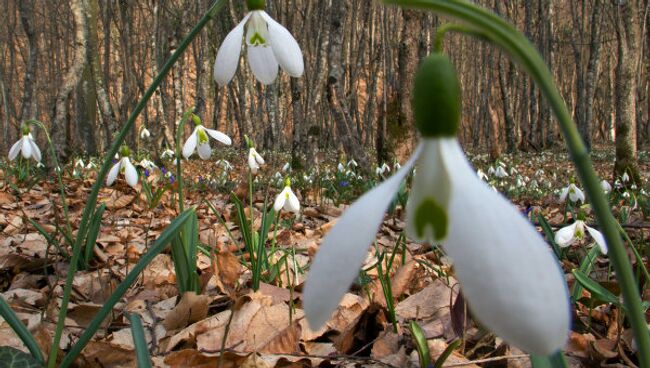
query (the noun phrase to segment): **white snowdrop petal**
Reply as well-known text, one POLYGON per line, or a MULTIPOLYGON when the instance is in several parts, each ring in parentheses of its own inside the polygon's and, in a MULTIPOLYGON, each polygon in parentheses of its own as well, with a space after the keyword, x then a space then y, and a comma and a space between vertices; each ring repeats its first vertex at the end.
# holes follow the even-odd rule
POLYGON ((261 155, 256 151, 254 151, 255 153, 255 159, 258 164, 261 165, 265 164, 265 161, 261 155))
POLYGON ((292 212, 297 213, 299 212, 300 208, 300 203, 296 195, 289 188, 289 194, 288 199, 286 204, 285 202, 285 209, 292 212))
POLYGON ((137 171, 133 164, 131 163, 129 158, 125 156, 122 160, 122 164, 124 168, 124 173, 127 184, 132 187, 135 188, 137 184, 138 180, 138 176, 137 171))
POLYGON ((557 231, 554 238, 555 242, 558 246, 563 247, 567 247, 574 243, 575 237, 576 227, 578 223, 574 221, 574 223, 568 226, 562 228, 557 231))
POLYGON ((268 85, 274 82, 278 73, 278 64, 271 48, 267 46, 247 46, 247 52, 249 65, 257 80, 263 84, 268 85))
POLYGON ((22 147, 23 141, 24 140, 20 139, 18 141, 14 143, 10 149, 8 156, 9 160, 12 161, 15 159, 20 152, 22 147))
POLYGON ((238 67, 244 32, 244 26, 251 14, 247 14, 241 22, 227 35, 218 51, 215 61, 213 72, 214 80, 221 86, 228 84, 232 79, 238 67))
POLYGON ((208 141, 204 142, 206 143, 202 143, 198 144, 197 149, 198 154, 201 159, 206 160, 210 159, 212 151, 208 141))
POLYGON ((560 195, 560 198, 559 198, 561 202, 565 202, 566 200, 567 194, 568 196, 569 191, 568 187, 564 188, 563 188, 560 195))
POLYGON ((25 159, 29 159, 32 155, 32 147, 30 143, 30 140, 28 136, 23 136, 22 141, 23 141, 22 146, 22 155, 25 159))
POLYGON ((198 128, 195 128, 195 129, 187 140, 183 146, 182 153, 183 156, 187 159, 191 156, 195 149, 197 145, 198 138, 196 132, 198 128))
POLYGON ((586 228, 589 233, 599 247, 602 254, 607 254, 608 252, 608 247, 604 237, 601 232, 591 227, 587 226, 586 227, 586 228))
POLYGON ((425 200, 433 201, 445 210, 448 206, 448 202, 452 192, 448 171, 442 159, 440 150, 441 148, 439 139, 425 139, 422 145, 422 152, 419 157, 417 164, 421 169, 414 175, 413 186, 406 208, 407 218, 407 224, 406 228, 408 236, 417 241, 434 243, 437 239, 444 237, 444 234, 436 234, 431 223, 426 226, 422 235, 418 235, 415 218, 415 214, 418 208, 425 200))
POLYGON ((274 208, 275 212, 279 212, 284 206, 287 198, 286 195, 286 189, 287 191, 286 187, 284 190, 280 192, 276 198, 274 204, 274 208))
POLYGON ((293 77, 301 77, 304 71, 304 65, 303 56, 299 44, 288 30, 269 16, 266 12, 261 12, 262 17, 267 21, 270 42, 273 52, 278 63, 286 73, 293 77))
POLYGON ((107 186, 111 186, 115 181, 119 172, 121 166, 121 162, 117 162, 110 170, 107 176, 106 183, 107 186))
POLYGON ((211 137, 220 142, 226 145, 231 145, 232 141, 230 137, 223 133, 219 131, 212 129, 204 128, 204 129, 211 137))
POLYGON ((35 141, 33 139, 29 139, 29 143, 31 147, 32 151, 32 155, 36 161, 40 162, 42 157, 41 152, 35 141))
POLYGON ((470 308, 477 319, 507 342, 533 354, 548 355, 563 347, 568 337, 570 324, 570 309, 568 292, 563 273, 549 247, 529 222, 513 205, 500 195, 494 192, 478 179, 466 159, 458 142, 454 139, 445 142, 445 159, 447 166, 455 169, 450 171, 455 192, 450 203, 450 224, 448 240, 442 245, 454 262, 457 277, 470 308))
POLYGON ((383 220, 386 209, 392 200, 402 181, 410 171, 419 152, 419 149, 405 166, 394 175, 362 196, 347 209, 324 239, 310 268, 303 294, 303 305, 310 328, 315 330, 321 327, 330 317, 332 313, 358 273, 367 253, 369 246, 375 238, 378 229, 383 220))

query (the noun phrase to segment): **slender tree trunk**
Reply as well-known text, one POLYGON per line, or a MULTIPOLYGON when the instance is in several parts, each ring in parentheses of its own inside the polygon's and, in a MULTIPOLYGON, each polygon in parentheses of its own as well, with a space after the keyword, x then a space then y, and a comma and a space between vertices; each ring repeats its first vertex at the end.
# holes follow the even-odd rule
POLYGON ((36 86, 34 82, 38 60, 38 43, 34 26, 34 3, 31 1, 19 1, 20 11, 20 16, 22 25, 28 41, 28 54, 24 73, 23 86, 22 110, 20 120, 27 120, 35 117, 34 110, 34 95, 36 86))
POLYGON ((69 120, 67 104, 70 94, 78 83, 82 75, 86 58, 86 53, 88 36, 88 32, 84 4, 83 0, 71 0, 70 7, 74 18, 75 26, 74 58, 71 66, 64 77, 59 91, 56 98, 53 114, 52 137, 57 155, 61 161, 65 161, 69 154, 70 133, 68 124, 69 120))

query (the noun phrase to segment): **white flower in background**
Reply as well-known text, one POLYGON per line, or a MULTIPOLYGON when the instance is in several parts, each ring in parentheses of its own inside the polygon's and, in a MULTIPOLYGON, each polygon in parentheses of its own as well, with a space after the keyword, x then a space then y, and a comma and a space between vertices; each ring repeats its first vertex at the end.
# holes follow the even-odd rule
POLYGON ((300 211, 300 203, 298 199, 291 189, 290 184, 290 180, 287 178, 285 181, 285 186, 283 190, 279 193, 275 200, 274 205, 274 210, 278 213, 281 209, 292 212, 296 214, 300 211))
POLYGON ((282 167, 282 171, 285 172, 289 171, 291 168, 291 166, 289 162, 288 162, 282 167))
POLYGON ((195 128, 191 135, 186 141, 183 147, 182 152, 183 156, 187 159, 194 153, 195 149, 201 159, 206 160, 210 158, 212 153, 212 150, 209 144, 209 140, 208 135, 218 141, 226 145, 230 145, 232 142, 230 138, 225 134, 216 130, 206 128, 202 125, 198 124, 195 128))
POLYGON ((555 242, 561 247, 567 247, 573 244, 577 239, 584 239, 585 235, 585 229, 586 229, 599 247, 602 254, 607 254, 608 248, 605 240, 602 234, 597 230, 588 226, 581 220, 576 220, 574 223, 558 230, 555 235, 555 242))
POLYGON ((621 178, 622 182, 625 183, 629 181, 630 179, 630 178, 627 172, 624 172, 621 178))
POLYGON ((150 138, 151 135, 149 131, 146 127, 143 127, 140 132, 140 138, 143 140, 150 138))
POLYGON ((498 165, 496 169, 494 174, 497 178, 502 179, 509 176, 509 175, 503 166, 499 165, 498 165))
POLYGON ((226 36, 217 53, 214 68, 214 79, 221 86, 228 84, 233 77, 238 67, 244 33, 244 28, 246 28, 245 42, 247 47, 247 57, 249 66, 258 81, 267 85, 275 81, 278 73, 278 64, 288 74, 293 77, 301 77, 304 71, 303 56, 300 47, 295 39, 288 30, 274 20, 263 10, 265 4, 258 4, 252 7, 249 2, 250 11, 238 25, 226 36))
POLYGON ((75 167, 77 167, 83 169, 85 168, 85 164, 83 160, 81 159, 77 159, 75 163, 75 167))
POLYGON ((151 161, 147 159, 142 159, 138 164, 138 165, 147 170, 152 170, 157 167, 154 162, 151 161))
POLYGON ((537 180, 535 179, 533 179, 530 183, 530 189, 534 190, 538 190, 539 188, 539 184, 537 180))
POLYGON ((96 168, 96 164, 94 162, 90 161, 86 166, 86 169, 89 170, 94 169, 96 168))
POLYGON ((356 175, 353 171, 349 170, 346 170, 345 175, 348 177, 352 177, 352 178, 356 177, 356 175))
POLYGON ((401 169, 402 166, 401 165, 399 162, 395 162, 395 164, 393 166, 394 170, 398 170, 401 169))
POLYGON ((340 172, 344 172, 345 170, 345 168, 343 164, 342 163, 338 163, 337 168, 338 171, 340 172))
POLYGON ((491 165, 488 169, 487 175, 491 176, 495 175, 496 171, 494 167, 492 166, 491 165))
POLYGON ((280 179, 279 180, 283 179, 283 175, 279 172, 276 172, 273 177, 276 179, 280 179))
POLYGON ((543 169, 539 169, 535 172, 535 176, 538 177, 543 177, 545 175, 545 171, 543 169))
POLYGON ((620 180, 618 179, 616 179, 614 183, 614 188, 618 189, 622 189, 623 187, 623 186, 620 180))
POLYGON ((571 202, 575 203, 579 201, 583 203, 585 202, 585 196, 582 190, 578 188, 575 184, 571 183, 570 185, 562 189, 560 195, 560 201, 565 202, 568 195, 571 202))
POLYGON ((524 179, 520 176, 518 174, 515 184, 517 188, 521 188, 525 187, 526 184, 524 179))
POLYGON ((31 134, 28 126, 24 126, 22 130, 23 130, 23 135, 10 149, 8 156, 9 160, 13 161, 21 152, 24 159, 28 159, 32 158, 38 162, 42 161, 41 160, 41 152, 39 148, 33 138, 31 134))
POLYGON ((128 185, 134 188, 136 187, 138 180, 138 174, 136 169, 128 157, 129 151, 127 147, 123 146, 121 150, 122 157, 110 170, 107 176, 106 183, 107 186, 111 186, 115 181, 119 173, 123 172, 126 181, 128 185))
POLYGON ((612 186, 610 184, 607 180, 602 180, 600 184, 601 184, 601 188, 605 194, 609 194, 612 190, 612 186))
POLYGON ((38 168, 44 168, 45 166, 42 162, 38 162, 36 166, 38 168))
POLYGON ((169 159, 173 159, 175 155, 175 152, 172 150, 168 148, 164 150, 161 155, 161 159, 165 160, 169 159))
POLYGON ((629 199, 631 197, 629 192, 627 191, 625 191, 622 195, 625 199, 629 199))
POLYGON ((484 181, 488 181, 489 180, 487 175, 480 169, 479 169, 476 171, 478 178, 484 181))
POLYGON ((266 164, 264 160, 255 149, 256 148, 252 147, 249 149, 248 160, 248 164, 250 169, 253 174, 256 174, 259 169, 261 165, 266 164))
POLYGON ((216 163, 221 166, 223 170, 228 171, 232 170, 233 168, 233 167, 230 162, 224 159, 218 159, 216 163))
POLYGON ((513 166, 512 168, 511 166, 510 173, 512 175, 518 174, 518 170, 513 166))
POLYGON ((349 162, 348 160, 347 166, 350 167, 356 167, 354 168, 358 167, 358 163, 353 159, 352 158, 349 162))
POLYGON ((376 175, 381 176, 382 176, 386 173, 390 172, 391 171, 389 166, 385 163, 381 164, 383 165, 377 167, 375 171, 376 175))
POLYGON ((430 56, 422 62, 416 75, 412 101, 416 124, 424 139, 404 167, 363 195, 347 209, 325 237, 311 266, 303 293, 303 306, 311 329, 318 329, 327 321, 355 278, 384 219, 384 214, 404 180, 417 161, 418 168, 406 208, 406 233, 415 240, 441 244, 454 263, 455 274, 472 313, 481 323, 506 341, 532 354, 550 355, 564 346, 570 331, 570 302, 563 272, 549 247, 529 221, 504 197, 494 192, 479 179, 467 160, 456 137, 460 116, 460 98, 453 106, 454 96, 459 96, 459 87, 447 76, 456 74, 445 56, 430 56), (441 107, 450 110, 440 115, 441 107), (441 77, 445 84, 432 78, 441 77), (435 93, 427 93, 436 87, 435 93))
POLYGON ((638 188, 636 184, 632 184, 630 187, 631 190, 637 190, 638 188))

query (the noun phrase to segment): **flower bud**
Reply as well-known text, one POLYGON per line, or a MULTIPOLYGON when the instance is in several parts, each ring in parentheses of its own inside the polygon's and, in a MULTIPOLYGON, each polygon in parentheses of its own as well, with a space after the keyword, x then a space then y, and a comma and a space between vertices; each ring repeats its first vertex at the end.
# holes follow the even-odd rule
POLYGON ((456 135, 459 126, 461 106, 459 82, 455 68, 447 56, 440 54, 432 54, 422 61, 416 73, 412 98, 412 102, 415 124, 424 138, 440 137, 452 137, 456 135))

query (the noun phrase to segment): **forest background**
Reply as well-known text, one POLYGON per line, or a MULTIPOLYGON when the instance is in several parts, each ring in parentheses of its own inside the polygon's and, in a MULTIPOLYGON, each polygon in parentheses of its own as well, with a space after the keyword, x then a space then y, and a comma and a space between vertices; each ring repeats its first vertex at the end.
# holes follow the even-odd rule
MULTIPOLYGON (((269 86, 259 86, 242 58, 236 78, 226 87, 219 88, 211 76, 216 52, 224 37, 246 13, 244 1, 230 0, 227 8, 198 38, 175 66, 137 122, 137 129, 128 138, 129 145, 157 156, 167 147, 173 148, 176 126, 183 112, 193 105, 207 127, 214 127, 233 137, 236 145, 245 146, 244 135, 252 137, 262 149, 292 152, 294 167, 316 163, 333 150, 357 160, 370 171, 370 163, 399 160, 414 147, 415 137, 409 100, 414 71, 420 59, 431 52, 434 31, 445 20, 427 13, 390 7, 368 0, 305 0, 267 1, 267 12, 290 30, 301 46, 305 59, 305 76, 296 80, 284 74, 269 86), (138 131, 145 127, 152 133, 152 141, 140 141, 138 131)), ((21 122, 36 117, 50 128, 59 158, 101 154, 176 46, 210 5, 210 0, 2 0, 0 37, 0 148, 4 153, 19 136, 21 122)), ((511 20, 536 45, 549 66, 587 145, 616 142, 616 172, 636 168, 637 150, 650 141, 650 36, 650 0, 607 1, 599 0, 481 0, 476 2, 511 20)), ((463 89, 463 115, 460 139, 466 149, 489 152, 494 159, 504 152, 537 151, 561 146, 560 133, 548 106, 530 79, 498 50, 474 39, 450 34, 444 45, 458 69, 463 89)), ((41 144, 46 137, 34 131, 41 144)))

